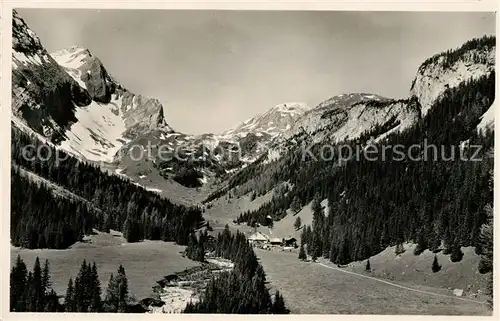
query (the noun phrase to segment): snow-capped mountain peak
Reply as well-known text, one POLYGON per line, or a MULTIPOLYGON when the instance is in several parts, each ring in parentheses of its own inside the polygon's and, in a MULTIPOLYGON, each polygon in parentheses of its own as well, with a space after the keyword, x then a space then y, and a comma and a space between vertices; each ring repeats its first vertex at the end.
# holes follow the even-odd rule
POLYGON ((236 136, 243 137, 251 133, 258 135, 266 134, 275 137, 288 130, 292 127, 296 120, 302 116, 306 112, 311 109, 307 104, 303 103, 291 102, 293 103, 287 103, 276 105, 264 112, 248 119, 234 128, 224 132, 220 135, 225 137, 232 136, 236 136))
POLYGON ((89 58, 93 57, 89 49, 80 46, 75 45, 71 46, 71 47, 51 53, 51 55, 59 64, 65 68, 70 69, 77 69, 81 67, 89 58))
MULTIPOLYGON (((81 87, 87 89, 87 86, 83 80, 82 81, 83 71, 79 69, 81 69, 85 64, 92 56, 92 55, 88 49, 76 45, 50 54, 56 61, 59 65, 63 67, 74 80, 78 82, 81 87)), ((90 72, 90 69, 85 71, 90 72)))
POLYGON ((277 112, 293 114, 298 114, 300 115, 307 111, 311 109, 307 104, 299 102, 292 102, 290 103, 286 103, 277 105, 267 111, 270 112, 277 112))

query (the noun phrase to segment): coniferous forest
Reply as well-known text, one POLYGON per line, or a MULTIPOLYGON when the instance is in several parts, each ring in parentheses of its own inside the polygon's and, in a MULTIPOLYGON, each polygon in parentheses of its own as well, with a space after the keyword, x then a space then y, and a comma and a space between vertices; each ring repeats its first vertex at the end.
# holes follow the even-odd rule
POLYGON ((203 222, 200 208, 177 205, 122 178, 104 172, 94 165, 82 162, 14 128, 12 132, 11 225, 11 239, 13 245, 29 248, 65 248, 77 241, 85 234, 89 234, 93 228, 105 231, 112 229, 122 231, 128 242, 135 242, 144 239, 174 241, 182 245, 187 244, 189 234, 203 222), (54 186, 49 187, 44 179, 68 192, 55 192, 54 186), (28 171, 42 178, 34 181, 26 176, 28 171), (31 144, 35 147, 25 149, 27 153, 23 156, 23 148, 31 144), (33 157, 37 149, 41 157, 33 157))
POLYGON ((229 272, 224 272, 212 278, 203 292, 199 301, 195 303, 188 303, 184 313, 213 313, 236 314, 285 314, 289 313, 283 298, 277 290, 273 301, 266 285, 266 278, 265 273, 254 252, 243 233, 232 234, 227 226, 223 232, 219 233, 215 243, 203 245, 203 241, 208 242, 208 238, 204 236, 200 237, 200 242, 191 241, 187 250, 196 253, 196 249, 209 248, 213 250, 216 257, 222 257, 234 261, 234 269, 229 272))
MULTIPOLYGON (((276 220, 280 220, 297 196, 303 206, 314 200, 315 213, 310 240, 308 252, 323 256, 338 264, 344 264, 354 260, 363 260, 379 252, 388 246, 410 241, 418 243, 417 255, 426 249, 436 250, 443 242, 445 253, 450 253, 452 261, 460 261, 462 246, 474 246, 481 254, 480 237, 481 227, 486 224, 488 215, 485 207, 493 201, 492 189, 488 187, 492 176, 493 162, 492 156, 494 135, 492 131, 477 132, 476 127, 481 117, 494 101, 495 73, 477 79, 465 81, 455 88, 447 90, 426 115, 412 127, 401 133, 389 135, 377 145, 394 146, 398 144, 408 147, 417 144, 420 148, 421 161, 406 160, 398 161, 392 149, 388 149, 385 160, 372 161, 361 157, 360 161, 347 161, 342 167, 336 164, 338 157, 328 161, 302 161, 299 149, 291 150, 284 160, 279 160, 276 165, 281 171, 270 170, 269 181, 276 183, 287 181, 296 188, 275 194, 272 200, 256 210, 241 213, 236 222, 240 223, 269 225, 268 215, 276 220), (325 219, 318 203, 328 198, 329 214, 325 219), (467 160, 459 160, 461 150, 467 160), (434 144, 438 149, 424 147, 434 144), (471 146, 480 145, 480 150, 471 146)), ((240 184, 250 181, 257 182, 253 178, 267 175, 264 166, 257 164, 239 175, 240 184)), ((409 104, 419 109, 418 102, 410 99, 409 104)), ((312 153, 319 152, 313 148, 312 153)), ((366 136, 374 136, 368 132, 366 136)))
POLYGON ((46 260, 42 269, 38 256, 34 263, 33 270, 28 272, 28 268, 22 259, 18 255, 15 265, 12 267, 10 275, 10 310, 16 312, 60 312, 65 310, 59 303, 58 295, 51 288, 49 261, 46 260))

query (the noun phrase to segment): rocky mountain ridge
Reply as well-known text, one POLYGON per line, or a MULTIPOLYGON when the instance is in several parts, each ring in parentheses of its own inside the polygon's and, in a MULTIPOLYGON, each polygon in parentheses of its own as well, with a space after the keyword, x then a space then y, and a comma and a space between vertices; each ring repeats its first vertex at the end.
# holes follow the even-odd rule
POLYGON ((13 17, 12 106, 14 124, 24 129, 29 128, 38 134, 49 139, 54 144, 76 156, 91 161, 112 161, 116 153, 125 143, 138 136, 147 134, 150 130, 160 130, 168 133, 174 131, 164 120, 163 107, 158 100, 131 93, 114 79, 106 70, 99 59, 87 49, 77 46, 51 54, 43 47, 39 39, 15 10, 13 17))
MULTIPOLYGON (((407 99, 396 100, 369 93, 346 93, 334 96, 312 108, 303 103, 288 103, 277 105, 219 134, 191 135, 175 131, 165 120, 163 107, 159 100, 131 93, 108 72, 99 58, 83 47, 75 46, 49 54, 44 48, 36 35, 14 10, 13 23, 13 124, 26 131, 31 131, 46 138, 59 147, 83 159, 111 164, 121 173, 132 178, 143 176, 145 172, 157 171, 166 179, 172 178, 181 184, 191 187, 200 186, 211 178, 234 173, 265 156, 267 162, 278 158, 287 150, 282 148, 299 140, 315 144, 324 142, 337 143, 348 140, 367 139, 369 134, 379 141, 389 134, 404 131, 426 115, 433 104, 448 89, 457 86, 464 80, 478 78, 493 71, 495 50, 494 38, 486 37, 469 41, 460 48, 436 55, 425 61, 418 70, 407 99), (146 159, 134 160, 131 154, 136 147, 143 151, 150 149, 146 159), (159 157, 166 152, 168 157, 159 157)), ((492 124, 493 105, 477 128, 490 128, 492 124)))

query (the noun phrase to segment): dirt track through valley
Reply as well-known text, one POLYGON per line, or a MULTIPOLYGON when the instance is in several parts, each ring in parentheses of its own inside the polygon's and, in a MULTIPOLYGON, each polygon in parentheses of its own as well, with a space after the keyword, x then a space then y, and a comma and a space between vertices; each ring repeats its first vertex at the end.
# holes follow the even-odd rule
POLYGON ((353 272, 327 265, 322 263, 318 263, 318 264, 327 268, 354 275, 365 278, 374 280, 378 282, 381 282, 385 284, 403 289, 420 293, 437 296, 442 297, 452 298, 458 300, 473 302, 480 304, 485 304, 486 302, 459 297, 424 291, 404 286, 387 281, 377 278, 353 272))

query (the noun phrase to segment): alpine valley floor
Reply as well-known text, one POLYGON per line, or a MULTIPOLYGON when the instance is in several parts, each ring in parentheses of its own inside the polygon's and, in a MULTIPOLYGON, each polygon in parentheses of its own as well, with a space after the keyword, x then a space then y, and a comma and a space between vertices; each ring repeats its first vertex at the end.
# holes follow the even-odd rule
POLYGON ((267 274, 268 279, 272 285, 281 291, 291 312, 301 314, 415 314, 438 315, 491 315, 483 301, 475 301, 449 296, 445 296, 442 289, 429 287, 411 285, 400 282, 389 282, 393 285, 359 275, 348 273, 327 262, 319 263, 305 262, 297 260, 297 254, 288 252, 274 252, 263 250, 256 250, 257 254, 267 274), (405 287, 436 294, 424 293, 410 290, 405 287))

